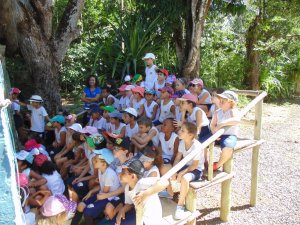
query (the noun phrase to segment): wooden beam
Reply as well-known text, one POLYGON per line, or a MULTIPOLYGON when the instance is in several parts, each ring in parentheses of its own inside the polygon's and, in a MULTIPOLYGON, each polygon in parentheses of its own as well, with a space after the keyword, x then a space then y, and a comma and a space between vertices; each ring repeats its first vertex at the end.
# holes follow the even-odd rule
MULTIPOLYGON (((264 90, 263 92, 249 103, 246 107, 241 110, 239 116, 241 120, 252 108, 256 106, 256 104, 262 100, 263 100, 264 97, 268 95, 267 94, 264 90)), ((257 118, 255 118, 256 120, 257 122, 257 118)))
POLYGON ((234 177, 234 173, 229 173, 229 174, 225 172, 220 172, 219 170, 214 173, 216 174, 211 181, 205 180, 194 181, 190 183, 190 187, 196 190, 196 191, 200 191, 208 188, 221 183, 225 181, 226 180, 230 179, 234 177))
POLYGON ((252 119, 242 119, 241 122, 242 125, 246 125, 251 126, 255 125, 256 121, 252 119))
MULTIPOLYGON (((230 216, 231 202, 231 187, 232 179, 225 180, 227 181, 222 182, 221 189, 221 202, 220 219, 225 222, 229 221, 230 216)), ((226 162, 223 166, 224 173, 225 172, 230 174, 232 171, 232 162, 233 162, 232 158, 226 162)))
POLYGON ((213 168, 214 152, 214 142, 212 142, 209 146, 209 158, 208 173, 208 179, 210 182, 213 178, 213 168))
POLYGON ((236 149, 234 149, 234 154, 242 151, 245 150, 253 148, 257 146, 259 146, 266 141, 262 139, 260 140, 254 142, 254 143, 247 146, 236 149))
POLYGON ((259 95, 259 93, 260 95, 262 91, 247 90, 234 90, 234 92, 240 95, 250 96, 254 96, 255 97, 259 95))
MULTIPOLYGON (((196 191, 192 188, 189 188, 188 195, 187 193, 186 200, 186 209, 190 211, 192 213, 196 212, 197 208, 196 210, 197 204, 197 195, 196 191)), ((196 225, 196 218, 193 219, 187 223, 185 224, 190 225, 196 225)))
MULTIPOLYGON (((258 145, 253 148, 252 157, 251 176, 251 185, 250 204, 251 206, 255 206, 256 205, 257 197, 257 193, 258 173, 258 165, 259 151, 260 145, 258 145)), ((263 98, 256 104, 255 109, 255 119, 257 122, 254 128, 254 139, 259 140, 260 140, 261 136, 262 120, 263 98)))

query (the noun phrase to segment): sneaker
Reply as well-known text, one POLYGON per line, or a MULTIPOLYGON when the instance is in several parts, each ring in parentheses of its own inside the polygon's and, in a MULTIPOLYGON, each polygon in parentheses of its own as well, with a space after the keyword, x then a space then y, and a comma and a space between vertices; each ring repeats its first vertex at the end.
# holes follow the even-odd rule
POLYGON ((179 206, 177 205, 175 213, 175 219, 177 220, 181 220, 186 218, 190 215, 192 214, 188 211, 185 211, 185 207, 183 206, 179 206))
POLYGON ((174 197, 172 196, 166 191, 162 191, 158 193, 158 196, 164 198, 172 199, 174 197))

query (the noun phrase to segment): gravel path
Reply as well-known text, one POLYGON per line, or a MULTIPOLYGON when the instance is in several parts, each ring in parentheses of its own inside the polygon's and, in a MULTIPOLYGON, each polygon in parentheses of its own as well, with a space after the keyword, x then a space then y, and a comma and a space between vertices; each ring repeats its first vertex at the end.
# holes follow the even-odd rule
MULTIPOLYGON (((249 202, 250 197, 251 161, 251 151, 247 151, 239 153, 234 156, 234 170, 236 174, 232 184, 232 205, 231 218, 229 222, 224 224, 264 224, 268 225, 272 224, 289 224, 293 225, 300 224, 300 125, 300 99, 297 103, 291 104, 278 105, 270 104, 264 104, 263 115, 263 125, 262 138, 266 140, 260 149, 259 168, 259 177, 257 203, 257 207, 250 207, 249 202)), ((220 185, 199 194, 198 208, 202 214, 198 220, 197 224, 221 224, 219 217, 219 213, 220 185)), ((241 137, 252 136, 250 128, 241 127, 241 137)))

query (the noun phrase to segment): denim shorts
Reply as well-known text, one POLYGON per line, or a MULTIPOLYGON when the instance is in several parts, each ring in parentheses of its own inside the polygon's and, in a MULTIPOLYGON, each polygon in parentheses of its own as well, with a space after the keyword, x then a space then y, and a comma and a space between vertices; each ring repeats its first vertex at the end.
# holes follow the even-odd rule
POLYGON ((221 149, 226 148, 224 147, 230 148, 234 148, 236 146, 237 140, 237 136, 233 135, 222 135, 220 138, 220 140, 217 140, 216 143, 217 144, 221 146, 221 149))
POLYGON ((201 130, 198 136, 198 141, 199 139, 200 143, 202 143, 208 139, 211 135, 211 133, 209 129, 209 126, 204 126, 200 128, 202 129, 201 130))
MULTIPOLYGON (((201 170, 196 169, 194 170, 187 173, 187 174, 189 173, 193 175, 193 178, 190 182, 192 181, 199 180, 201 177, 203 173, 201 170)), ((189 165, 186 165, 182 167, 177 173, 178 173, 189 167, 189 165)))

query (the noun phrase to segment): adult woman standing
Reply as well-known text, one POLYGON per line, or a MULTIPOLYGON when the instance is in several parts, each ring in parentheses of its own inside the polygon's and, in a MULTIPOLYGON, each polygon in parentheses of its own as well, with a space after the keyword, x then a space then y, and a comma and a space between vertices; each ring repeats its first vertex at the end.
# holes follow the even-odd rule
MULTIPOLYGON (((86 81, 86 86, 83 90, 83 94, 81 99, 84 103, 84 109, 90 110, 93 106, 98 104, 101 92, 101 91, 97 77, 94 75, 92 75, 88 77, 86 81)), ((85 124, 88 122, 88 118, 87 114, 85 114, 83 120, 83 124, 85 124)))

